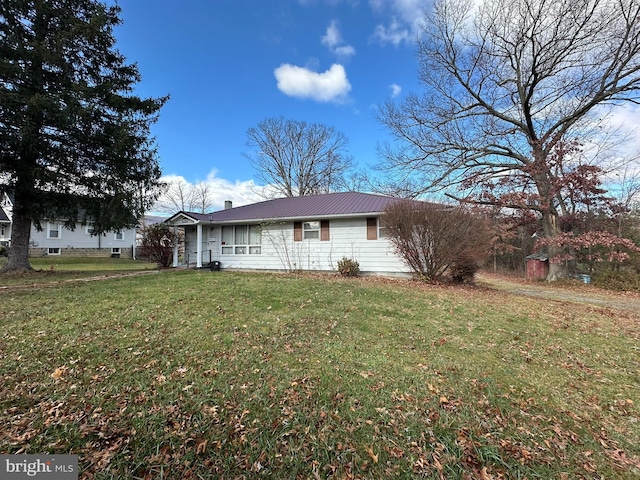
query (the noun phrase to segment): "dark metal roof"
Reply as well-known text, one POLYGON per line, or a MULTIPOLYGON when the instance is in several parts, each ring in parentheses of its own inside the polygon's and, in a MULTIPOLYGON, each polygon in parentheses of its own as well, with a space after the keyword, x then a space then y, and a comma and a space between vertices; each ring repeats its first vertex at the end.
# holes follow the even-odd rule
POLYGON ((178 212, 184 215, 203 222, 211 222, 262 221, 272 219, 305 219, 312 218, 348 216, 376 215, 382 213, 389 204, 399 200, 398 198, 380 195, 355 192, 341 192, 321 195, 281 198, 205 214, 190 212, 178 212))
POLYGON ((549 260, 549 258, 548 254, 544 253, 535 253, 525 257, 525 260, 534 260, 545 261, 549 260))
POLYGON ((0 207, 0 222, 5 223, 10 223, 10 220, 6 213, 2 207, 0 207))

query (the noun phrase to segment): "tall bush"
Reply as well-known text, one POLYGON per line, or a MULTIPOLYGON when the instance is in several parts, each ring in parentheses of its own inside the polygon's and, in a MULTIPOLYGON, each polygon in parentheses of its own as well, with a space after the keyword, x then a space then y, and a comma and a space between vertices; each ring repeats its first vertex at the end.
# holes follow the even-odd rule
POLYGON ((169 267, 172 263, 174 247, 179 240, 178 236, 174 232, 172 227, 166 224, 160 223, 146 227, 142 233, 142 242, 139 255, 143 258, 156 262, 161 267, 169 267))
POLYGON ((490 236, 485 218, 471 213, 462 207, 452 207, 405 200, 396 202, 390 205, 383 215, 382 220, 386 228, 386 234, 398 254, 417 276, 427 281, 437 280, 447 273, 455 275, 457 281, 470 281, 468 265, 479 264, 487 258, 490 244, 490 236), (461 263, 462 258, 465 265, 464 272, 449 270, 461 263), (460 273, 464 278, 460 279, 460 273))

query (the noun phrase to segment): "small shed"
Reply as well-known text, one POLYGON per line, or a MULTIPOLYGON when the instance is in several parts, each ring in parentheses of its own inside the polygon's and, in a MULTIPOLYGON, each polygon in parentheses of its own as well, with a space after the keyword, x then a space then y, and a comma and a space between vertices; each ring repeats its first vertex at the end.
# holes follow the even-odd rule
POLYGON ((535 279, 546 278, 549 272, 549 256, 545 253, 536 253, 525 257, 526 265, 526 279, 535 279))

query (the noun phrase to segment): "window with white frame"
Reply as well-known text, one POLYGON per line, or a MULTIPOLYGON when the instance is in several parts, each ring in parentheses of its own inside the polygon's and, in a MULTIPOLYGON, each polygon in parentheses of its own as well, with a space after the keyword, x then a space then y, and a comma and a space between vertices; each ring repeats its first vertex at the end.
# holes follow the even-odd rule
POLYGON ((61 249, 58 247, 49 247, 48 250, 48 255, 60 255, 61 253, 61 249))
POLYGON ((5 224, 0 224, 0 236, 4 237, 6 235, 5 224))
POLYGON ((124 232, 121 230, 119 230, 114 233, 114 240, 124 240, 124 232))
POLYGON ((113 254, 117 254, 117 255, 121 254, 121 248, 119 247, 112 247, 111 252, 113 254))
POLYGON ((249 225, 249 254, 261 254, 261 227, 258 225, 249 225))
POLYGON ((370 217, 366 219, 367 229, 367 240, 376 240, 380 238, 384 238, 386 235, 386 228, 381 218, 374 217, 370 217))
POLYGON ((309 222, 303 222, 303 237, 305 240, 310 239, 320 239, 320 221, 311 221, 309 222))
POLYGON ((385 223, 382 218, 378 218, 378 237, 381 238, 385 238, 386 236, 386 227, 385 223))
POLYGON ((222 227, 221 238, 221 253, 225 255, 230 254, 261 254, 261 229, 259 225, 232 225, 222 227))
POLYGON ((89 235, 93 235, 94 234, 94 230, 95 228, 93 224, 87 224, 85 227, 85 233, 89 235))
POLYGON ((58 223, 53 222, 49 222, 47 225, 47 238, 52 239, 57 239, 61 238, 61 225, 58 223))

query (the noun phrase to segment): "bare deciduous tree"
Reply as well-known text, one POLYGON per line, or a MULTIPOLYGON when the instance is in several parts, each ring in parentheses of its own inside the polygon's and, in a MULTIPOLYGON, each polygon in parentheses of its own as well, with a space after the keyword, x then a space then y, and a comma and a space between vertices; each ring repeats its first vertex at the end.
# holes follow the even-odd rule
POLYGON ((172 214, 178 211, 187 211, 201 213, 206 213, 212 210, 214 204, 212 188, 207 182, 200 182, 196 184, 191 184, 181 178, 177 178, 166 182, 166 188, 163 194, 159 199, 155 206, 157 210, 172 214))
POLYGON ((191 189, 189 184, 182 178, 166 182, 166 189, 163 195, 158 202, 156 206, 157 209, 171 213, 178 211, 189 211, 191 203, 191 189))
POLYGON ((206 182, 201 182, 192 186, 191 191, 191 210, 200 213, 206 213, 211 211, 213 207, 213 190, 210 184, 206 182))
MULTIPOLYGON (((565 146, 575 141, 598 140, 597 126, 609 109, 624 102, 638 102, 640 98, 640 4, 637 0, 497 0, 478 3, 470 0, 437 0, 427 18, 424 34, 417 45, 421 80, 425 88, 424 96, 412 95, 399 105, 389 102, 380 109, 379 118, 399 141, 399 147, 381 146, 386 168, 402 177, 417 175, 421 190, 445 189, 460 200, 536 211, 542 219, 545 237, 552 238, 560 234, 559 217, 566 206, 559 189, 567 172, 575 179, 581 174, 592 175, 599 173, 583 166, 590 161, 585 155, 566 155, 565 146), (558 158, 565 163, 558 169, 558 158)), ((561 266, 552 265, 550 279, 564 275, 561 266)))
POLYGON ((311 124, 301 121, 289 120, 282 117, 265 119, 249 129, 247 145, 255 150, 246 155, 256 170, 261 181, 274 187, 277 193, 286 197, 301 196, 325 193, 342 189, 352 168, 352 161, 346 152, 347 138, 332 127, 316 123, 311 124))

